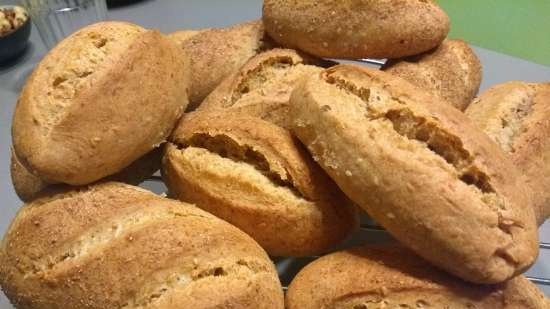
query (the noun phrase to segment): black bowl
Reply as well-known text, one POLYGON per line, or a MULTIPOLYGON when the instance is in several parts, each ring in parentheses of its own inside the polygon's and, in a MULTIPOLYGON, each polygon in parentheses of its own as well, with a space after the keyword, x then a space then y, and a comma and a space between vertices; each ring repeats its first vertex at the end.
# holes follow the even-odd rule
POLYGON ((29 16, 23 25, 22 25, 14 31, 4 36, 0 36, 0 63, 2 63, 12 59, 22 53, 25 49, 27 45, 31 30, 31 25, 30 18, 29 16))

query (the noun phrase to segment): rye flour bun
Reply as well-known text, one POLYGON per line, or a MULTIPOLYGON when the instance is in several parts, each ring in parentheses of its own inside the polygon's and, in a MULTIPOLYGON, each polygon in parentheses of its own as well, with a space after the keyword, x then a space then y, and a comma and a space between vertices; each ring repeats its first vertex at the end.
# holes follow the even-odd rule
POLYGON ((157 31, 147 30, 132 24, 120 22, 102 22, 85 27, 62 41, 46 55, 29 78, 22 91, 15 109, 12 133, 15 153, 20 161, 42 179, 51 183, 56 182, 74 185, 87 184, 118 172, 163 142, 172 130, 187 104, 187 92, 189 73, 189 65, 176 45, 157 31))
POLYGON ((393 308, 398 309, 442 308, 457 309, 543 309, 550 308, 550 302, 538 288, 523 276, 519 276, 507 282, 492 286, 481 286, 465 282, 438 270, 408 250, 398 247, 371 247, 365 246, 338 252, 322 257, 303 268, 294 279, 290 285, 286 295, 286 309, 316 309, 320 308, 363 309, 393 308))
POLYGON ((233 224, 250 235, 272 256, 298 256, 319 254, 342 241, 357 227, 356 213, 350 202, 323 171, 312 160, 303 146, 284 129, 258 118, 228 114, 195 112, 185 115, 166 147, 166 153, 163 159, 163 178, 169 190, 176 198, 193 204, 233 224))
POLYGON ((202 103, 200 110, 222 109, 232 113, 244 114, 261 118, 288 129, 290 124, 288 118, 290 94, 299 80, 305 76, 319 72, 324 68, 334 63, 307 56, 290 49, 273 49, 259 54, 250 60, 237 72, 224 80, 202 103))
POLYGON ((251 58, 263 50, 270 48, 271 44, 265 36, 262 21, 251 21, 226 28, 195 30, 184 30, 175 32, 169 35, 183 50, 191 59, 191 84, 189 96, 189 111, 197 108, 206 96, 220 84, 224 78, 234 73, 251 58))
POLYGON ((291 116, 295 133, 330 176, 349 197, 401 242, 432 263, 468 281, 479 283, 498 283, 509 279, 525 271, 536 259, 538 252, 538 238, 535 216, 528 193, 518 171, 505 153, 459 111, 402 79, 381 71, 350 65, 339 65, 302 81, 295 89, 291 97, 291 116))
POLYGON ((462 111, 468 106, 478 92, 482 77, 482 70, 480 62, 473 50, 464 41, 447 39, 438 47, 431 51, 418 55, 400 59, 389 60, 382 68, 386 72, 402 78, 417 86, 430 92, 462 111))
POLYGON ((525 174, 527 183, 532 189, 532 197, 535 208, 538 223, 542 224, 550 214, 550 138, 550 83, 530 83, 515 81, 494 86, 475 99, 465 112, 468 117, 506 152, 510 155, 516 166, 525 174))
POLYGON ((365 58, 396 58, 418 54, 438 46, 446 36, 449 30, 449 19, 445 12, 432 1, 388 0, 379 1, 331 0, 265 0, 263 7, 263 20, 266 31, 273 39, 284 47, 298 49, 319 57, 356 59, 365 58))
POLYGON ((191 205, 163 198, 137 187, 111 182, 65 192, 37 200, 24 206, 13 221, 0 247, 0 286, 16 308, 35 309, 51 308, 64 309, 147 308, 167 309, 172 308, 248 308, 283 309, 283 295, 275 268, 264 251, 247 235, 229 224, 191 205))

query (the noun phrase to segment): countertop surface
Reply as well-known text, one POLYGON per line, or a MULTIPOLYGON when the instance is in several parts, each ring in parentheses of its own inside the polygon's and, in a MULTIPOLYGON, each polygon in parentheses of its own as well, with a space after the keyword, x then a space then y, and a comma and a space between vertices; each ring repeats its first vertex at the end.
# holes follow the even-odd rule
MULTIPOLYGON (((166 33, 181 29, 223 27, 240 22, 259 18, 261 14, 261 1, 241 0, 226 1, 222 0, 188 0, 184 1, 174 0, 149 0, 109 10, 108 18, 112 20, 123 20, 133 22, 149 28, 154 28, 166 33)), ((46 51, 35 28, 33 29, 30 44, 25 54, 14 62, 0 67, 0 146, 0 195, 2 199, 0 206, 0 235, 3 235, 13 217, 22 204, 12 188, 9 171, 11 136, 10 132, 12 115, 19 91, 35 65, 42 58, 46 51)), ((474 47, 483 65, 483 79, 481 90, 502 82, 513 80, 538 81, 550 81, 550 67, 537 64, 488 50, 474 47)), ((550 278, 550 249, 542 249, 538 261, 529 271, 527 275, 535 277, 550 278)), ((541 242, 550 243, 550 221, 540 228, 541 242)), ((0 309, 13 309, 4 295, 0 292, 0 309)), ((550 287, 541 285, 546 294, 550 296, 550 287)), ((161 190, 158 185, 149 183, 144 186, 156 186, 156 190, 161 190)), ((369 239, 376 236, 365 236, 369 239)))

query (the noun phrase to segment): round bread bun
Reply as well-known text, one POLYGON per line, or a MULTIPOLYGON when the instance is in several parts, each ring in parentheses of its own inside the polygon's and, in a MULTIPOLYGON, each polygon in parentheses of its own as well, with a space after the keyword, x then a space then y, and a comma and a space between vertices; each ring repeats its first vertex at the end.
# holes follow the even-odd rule
POLYGON ((227 223, 191 205, 163 198, 140 188, 113 182, 96 185, 50 195, 25 205, 19 212, 9 228, 0 248, 0 286, 16 308, 33 309, 177 308, 246 308, 283 309, 283 293, 273 264, 263 250, 246 234, 227 223))
POLYGON ((420 1, 400 0, 367 1, 345 0, 265 0, 263 6, 263 20, 266 31, 273 39, 284 47, 298 49, 319 57, 355 59, 366 58, 396 58, 418 54, 438 46, 445 38, 449 30, 449 18, 441 8, 431 0, 420 1))
POLYGON ((187 105, 187 93, 189 74, 189 62, 185 60, 177 45, 157 31, 148 30, 132 24, 120 22, 101 22, 83 28, 62 41, 43 58, 27 81, 21 93, 15 109, 12 134, 15 152, 20 162, 41 179, 50 183, 64 183, 72 185, 87 184, 118 172, 162 143, 169 134, 187 105))

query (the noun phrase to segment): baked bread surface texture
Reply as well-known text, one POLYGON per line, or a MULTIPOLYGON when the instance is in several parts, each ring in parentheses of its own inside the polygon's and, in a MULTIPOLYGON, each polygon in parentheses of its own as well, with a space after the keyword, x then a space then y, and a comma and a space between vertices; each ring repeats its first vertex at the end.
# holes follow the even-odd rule
POLYGON ((333 63, 305 55, 293 50, 285 49, 273 49, 259 54, 251 59, 236 73, 225 79, 202 103, 200 110, 222 109, 232 113, 244 114, 261 118, 286 128, 290 126, 288 115, 289 109, 288 104, 291 92, 299 80, 305 76, 320 72, 323 66, 329 66, 333 63))
POLYGON ((510 160, 485 134, 478 129, 459 111, 401 79, 384 72, 357 66, 339 65, 302 81, 295 89, 291 97, 291 115, 294 132, 307 147, 317 161, 348 196, 400 241, 434 264, 466 280, 479 283, 496 283, 509 279, 526 270, 536 259, 538 252, 538 238, 534 213, 527 191, 519 173, 510 160))
POLYGON ((513 81, 494 86, 483 93, 475 99, 465 112, 468 117, 506 152, 510 155, 516 166, 525 174, 527 184, 532 190, 532 197, 535 208, 538 223, 542 224, 550 214, 550 141, 548 137, 550 133, 550 83, 530 83, 513 81))
POLYGON ((166 153, 163 159, 163 178, 171 193, 180 200, 189 202, 235 225, 250 235, 272 256, 298 256, 319 254, 342 241, 357 228, 357 214, 351 203, 319 166, 315 164, 301 144, 291 136, 288 131, 258 118, 223 113, 193 112, 184 117, 166 147, 166 153))
POLYGON ((364 246, 341 251, 322 257, 308 265, 299 272, 290 285, 286 295, 286 309, 376 309, 389 308, 410 309, 414 308, 491 309, 549 309, 550 302, 536 286, 523 276, 516 277, 502 284, 481 286, 465 282, 437 269, 407 249, 396 247, 374 247, 364 246))
POLYGON ((15 153, 22 164, 46 182, 59 182, 75 185, 87 184, 119 171, 163 142, 171 131, 187 104, 187 91, 189 75, 189 62, 185 60, 175 44, 157 31, 146 30, 138 26, 121 22, 102 22, 84 28, 59 43, 38 65, 23 88, 14 113, 12 133, 15 153))
POLYGON ((262 21, 251 21, 226 28, 176 31, 168 36, 176 41, 185 54, 189 56, 191 61, 191 84, 189 98, 190 102, 189 111, 197 108, 206 96, 211 92, 228 76, 236 72, 251 58, 263 50, 269 49, 271 45, 270 40, 266 38, 262 21))
POLYGON ((465 41, 448 39, 435 49, 422 54, 400 59, 393 59, 388 61, 382 68, 382 70, 404 79, 415 85, 432 93, 462 111, 470 104, 478 92, 482 77, 482 69, 480 61, 472 49, 471 49, 465 41))
POLYGON ((330 0, 265 0, 263 6, 263 20, 266 31, 273 39, 284 47, 298 49, 319 57, 356 59, 365 58, 396 58, 418 54, 438 46, 445 38, 449 30, 449 19, 445 12, 432 1, 389 0, 369 1, 345 0, 334 1, 330 0))
POLYGON ((247 235, 229 224, 191 205, 163 198, 137 187, 111 182, 61 193, 37 200, 23 207, 11 225, 0 247, 0 285, 12 303, 18 308, 32 309, 145 308, 283 308, 283 295, 275 268, 263 250, 247 235))

